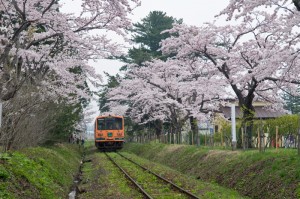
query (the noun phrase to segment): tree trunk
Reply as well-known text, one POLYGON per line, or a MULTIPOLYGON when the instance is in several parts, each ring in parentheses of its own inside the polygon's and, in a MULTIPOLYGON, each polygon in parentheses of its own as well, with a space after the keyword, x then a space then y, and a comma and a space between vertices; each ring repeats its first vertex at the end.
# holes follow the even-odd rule
POLYGON ((200 145, 199 140, 199 131, 197 123, 197 120, 192 116, 188 119, 190 119, 190 122, 192 134, 192 139, 193 137, 192 143, 197 143, 198 147, 200 145))
POLYGON ((163 126, 163 122, 160 120, 156 120, 154 123, 155 132, 157 137, 160 137, 162 133, 163 126))
MULTIPOLYGON (((243 113, 242 123, 241 128, 245 129, 244 135, 245 133, 245 140, 244 138, 246 148, 252 148, 253 146, 252 142, 253 126, 253 121, 255 113, 254 107, 253 106, 251 101, 251 104, 244 104, 240 106, 242 110, 241 110, 243 113)), ((240 128, 238 135, 237 147, 240 148, 244 147, 242 145, 241 130, 240 128)))

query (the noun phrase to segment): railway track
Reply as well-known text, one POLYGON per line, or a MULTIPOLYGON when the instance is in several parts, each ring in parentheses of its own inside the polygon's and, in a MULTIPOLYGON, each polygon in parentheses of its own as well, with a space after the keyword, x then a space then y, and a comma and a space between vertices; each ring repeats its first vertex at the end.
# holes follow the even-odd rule
POLYGON ((136 187, 144 196, 144 197, 149 199, 160 198, 187 198, 198 199, 199 197, 188 191, 178 186, 172 182, 165 178, 151 171, 147 168, 141 165, 126 157, 119 153, 105 153, 109 160, 121 170, 125 175, 136 187), (113 157, 110 156, 115 156, 113 157))

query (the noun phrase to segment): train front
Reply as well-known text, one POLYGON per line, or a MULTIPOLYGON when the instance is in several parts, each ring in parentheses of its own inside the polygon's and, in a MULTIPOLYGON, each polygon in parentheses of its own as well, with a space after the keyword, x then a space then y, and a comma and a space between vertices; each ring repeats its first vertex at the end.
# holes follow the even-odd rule
POLYGON ((108 115, 110 116, 100 116, 96 117, 94 134, 95 138, 95 146, 99 149, 120 149, 123 147, 124 139, 124 118, 121 116, 112 116, 108 115))

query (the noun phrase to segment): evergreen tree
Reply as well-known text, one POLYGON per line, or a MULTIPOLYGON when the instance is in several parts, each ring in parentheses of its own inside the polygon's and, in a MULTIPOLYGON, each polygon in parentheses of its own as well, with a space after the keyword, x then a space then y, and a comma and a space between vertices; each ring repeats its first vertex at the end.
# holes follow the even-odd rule
MULTIPOLYGON (((132 41, 137 45, 128 50, 128 54, 124 57, 118 57, 124 62, 130 64, 136 64, 141 67, 143 67, 143 62, 149 61, 153 59, 161 59, 166 60, 167 56, 163 56, 161 51, 159 50, 161 41, 171 36, 169 33, 161 33, 164 31, 172 28, 174 23, 182 23, 182 19, 179 20, 167 15, 165 12, 159 11, 152 11, 144 18, 140 22, 133 24, 133 28, 131 31, 133 35, 132 41)), ((106 75, 108 78, 108 83, 99 95, 100 99, 99 100, 100 112, 110 112, 109 107, 106 106, 108 102, 107 95, 109 89, 118 86, 119 84, 117 80, 120 76, 112 76, 106 73, 106 75)), ((137 124, 133 122, 130 118, 126 118, 127 129, 128 135, 132 136, 134 132, 140 132, 144 127, 137 124)), ((148 125, 148 129, 149 128, 155 129, 156 135, 160 135, 162 130, 162 121, 155 121, 148 125)), ((127 64, 119 70, 127 70, 127 64)), ((130 108, 128 111, 130 112, 130 108)))
POLYGON ((109 112, 110 110, 108 106, 106 106, 107 102, 108 102, 107 95, 108 92, 110 88, 113 88, 119 85, 118 80, 120 78, 118 74, 115 76, 111 75, 106 72, 104 72, 108 79, 108 83, 106 85, 105 84, 103 89, 99 95, 99 108, 100 112, 109 112))
MULTIPOLYGON (((182 19, 177 19, 170 16, 167 16, 165 12, 159 11, 152 11, 144 18, 140 22, 133 24, 134 28, 131 30, 133 34, 133 38, 132 41, 139 46, 129 49, 127 56, 122 58, 123 61, 127 63, 134 63, 141 66, 143 62, 148 61, 155 58, 162 59, 166 59, 167 57, 162 55, 162 52, 159 50, 161 41, 171 36, 169 33, 161 33, 164 31, 172 28, 174 23, 182 23, 182 19)), ((128 66, 125 66, 120 69, 122 70, 126 70, 128 66)))
MULTIPOLYGON (((286 104, 285 109, 289 111, 293 114, 297 114, 300 113, 300 96, 296 96, 289 93, 285 93, 283 96, 284 101, 285 99, 286 104)), ((300 89, 297 90, 300 92, 300 89)))

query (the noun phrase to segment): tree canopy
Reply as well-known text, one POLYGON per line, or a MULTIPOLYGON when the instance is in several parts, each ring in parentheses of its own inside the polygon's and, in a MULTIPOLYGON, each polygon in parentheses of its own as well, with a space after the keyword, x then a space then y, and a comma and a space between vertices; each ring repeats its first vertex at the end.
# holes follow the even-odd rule
MULTIPOLYGON (((239 23, 234 25, 230 24, 219 26, 213 23, 207 23, 200 27, 186 25, 181 23, 174 23, 172 29, 165 31, 168 35, 161 43, 161 56, 150 56, 146 58, 153 58, 143 63, 141 58, 137 63, 147 67, 136 69, 134 65, 127 74, 130 78, 120 82, 120 87, 111 92, 113 99, 124 99, 133 100, 131 110, 136 110, 135 115, 140 120, 143 114, 153 112, 148 119, 157 117, 163 120, 169 120, 168 115, 176 112, 184 118, 185 113, 190 113, 194 118, 215 111, 212 107, 216 107, 225 103, 226 98, 236 98, 243 113, 243 126, 247 126, 248 139, 251 139, 254 113, 253 101, 258 100, 269 102, 269 108, 283 110, 284 104, 281 93, 290 90, 296 94, 295 85, 300 84, 299 57, 298 45, 299 41, 299 34, 294 28, 299 26, 297 7, 290 5, 285 1, 267 1, 252 2, 232 0, 221 14, 227 16, 230 21, 233 17, 240 18, 239 23), (268 6, 269 10, 262 10, 260 6, 268 6), (127 91, 121 95, 122 88, 127 91), (169 108, 170 104, 176 111, 169 108), (200 107, 211 107, 204 109, 200 107)), ((135 40, 142 42, 145 50, 157 49, 157 45, 152 45, 152 40, 141 33, 135 40)), ((138 29, 146 32, 148 26, 143 26, 139 24, 138 29)), ((251 140, 249 140, 249 147, 251 147, 251 140)))
POLYGON ((49 138, 50 133, 62 131, 70 133, 78 124, 82 118, 83 109, 91 98, 91 94, 86 81, 97 82, 102 79, 88 63, 89 59, 107 58, 111 56, 121 55, 121 45, 113 42, 107 37, 110 32, 114 32, 125 37, 127 28, 131 26, 131 22, 128 17, 134 7, 140 4, 139 0, 109 1, 81 1, 80 14, 64 13, 60 11, 63 2, 55 0, 47 0, 43 1, 35 0, 26 1, 20 0, 0 1, 0 103, 3 102, 3 125, 0 131, 0 144, 8 149, 12 147, 20 147, 42 143, 49 138), (27 139, 20 145, 21 137, 25 139, 27 134, 27 139), (36 124, 36 129, 29 122, 36 124), (25 114, 30 116, 24 120, 25 114), (97 30, 101 33, 94 34, 97 30), (64 112, 54 110, 65 110, 64 112))

